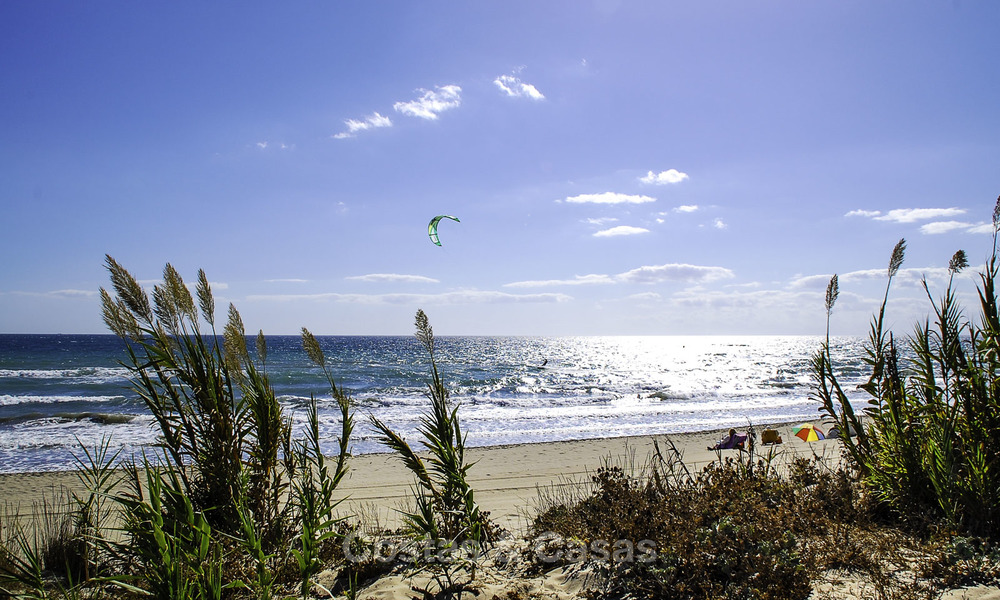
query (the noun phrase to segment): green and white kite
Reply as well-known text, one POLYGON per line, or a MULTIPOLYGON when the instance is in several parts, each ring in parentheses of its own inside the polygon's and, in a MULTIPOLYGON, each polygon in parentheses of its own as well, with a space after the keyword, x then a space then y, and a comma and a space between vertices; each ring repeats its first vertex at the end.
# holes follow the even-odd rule
POLYGON ((432 218, 428 225, 428 234, 432 242, 440 247, 442 242, 440 242, 437 229, 440 221, 445 218, 460 222, 460 220, 456 217, 448 215, 439 215, 432 218))

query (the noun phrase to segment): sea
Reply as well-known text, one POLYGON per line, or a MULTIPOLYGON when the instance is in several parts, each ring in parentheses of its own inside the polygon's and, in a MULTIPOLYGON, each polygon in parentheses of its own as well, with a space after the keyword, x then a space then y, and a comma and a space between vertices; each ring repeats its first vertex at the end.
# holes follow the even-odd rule
MULTIPOLYGON (((445 337, 435 338, 437 366, 453 401, 457 403, 469 447, 701 431, 754 424, 817 421, 822 417, 812 393, 809 359, 820 347, 823 338, 806 336, 445 337)), ((78 458, 105 442, 122 457, 136 456, 157 443, 158 428, 130 382, 124 343, 113 335, 0 335, 0 474, 75 469, 78 458)), ((350 450, 356 454, 384 452, 367 417, 374 416, 416 443, 419 420, 430 404, 426 395, 431 369, 427 351, 414 336, 332 336, 319 338, 336 381, 355 400, 356 428, 350 450)), ((301 432, 310 398, 317 398, 325 450, 335 453, 340 415, 322 371, 308 360, 298 336, 268 336, 266 371, 284 410, 301 432)), ((853 391, 865 378, 862 338, 842 337, 831 339, 832 354, 844 389, 853 391)))

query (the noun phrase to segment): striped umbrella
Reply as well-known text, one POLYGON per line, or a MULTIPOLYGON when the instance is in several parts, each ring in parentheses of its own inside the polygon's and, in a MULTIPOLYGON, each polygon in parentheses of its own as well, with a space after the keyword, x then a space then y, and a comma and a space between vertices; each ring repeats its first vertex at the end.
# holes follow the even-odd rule
POLYGON ((791 428, 794 435, 807 442, 816 441, 825 439, 825 436, 823 432, 812 424, 808 423, 805 423, 798 426, 791 428))

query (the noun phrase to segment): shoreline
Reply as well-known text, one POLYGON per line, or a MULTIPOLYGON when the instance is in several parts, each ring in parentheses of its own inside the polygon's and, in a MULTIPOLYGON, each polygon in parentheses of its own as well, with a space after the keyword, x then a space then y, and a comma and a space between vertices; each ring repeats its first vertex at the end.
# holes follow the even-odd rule
MULTIPOLYGON (((671 440, 682 454, 684 464, 693 472, 718 459, 717 452, 705 448, 721 439, 728 428, 694 432, 539 442, 466 448, 466 461, 472 465, 468 478, 476 491, 478 504, 500 525, 512 532, 522 531, 526 525, 526 515, 538 498, 538 490, 575 483, 584 483, 606 462, 640 468, 653 450, 653 440, 671 440)), ((395 454, 387 452, 352 456, 349 461, 349 471, 338 488, 339 496, 345 498, 340 513, 375 516, 380 524, 391 528, 398 524, 398 510, 411 496, 412 476, 395 454)), ((83 490, 76 470, 0 474, 0 507, 27 513, 44 502, 50 502, 65 490, 79 492, 83 490)), ((835 439, 806 443, 791 434, 793 423, 753 425, 758 433, 767 427, 777 429, 785 443, 773 446, 758 446, 758 456, 771 447, 782 462, 796 456, 839 456, 839 444, 835 439)), ((738 451, 722 451, 722 456, 736 456, 738 451)))

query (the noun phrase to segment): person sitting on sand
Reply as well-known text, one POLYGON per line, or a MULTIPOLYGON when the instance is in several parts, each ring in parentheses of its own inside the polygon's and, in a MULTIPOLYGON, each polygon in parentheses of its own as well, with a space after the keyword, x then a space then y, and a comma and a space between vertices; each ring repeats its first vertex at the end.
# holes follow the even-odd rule
POLYGON ((737 449, 742 450, 747 437, 746 435, 738 435, 735 429, 730 429, 728 437, 723 439, 714 446, 709 446, 707 450, 737 449))

